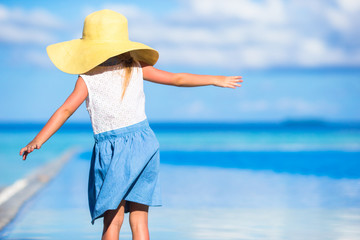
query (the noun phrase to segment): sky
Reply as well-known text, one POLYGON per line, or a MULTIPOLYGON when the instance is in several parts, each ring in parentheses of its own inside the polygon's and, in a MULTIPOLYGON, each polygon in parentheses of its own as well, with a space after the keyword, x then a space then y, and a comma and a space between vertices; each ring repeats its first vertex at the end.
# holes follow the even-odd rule
MULTIPOLYGON (((215 0, 93 1, 37 1, 13 0, 0 2, 0 111, 0 122, 46 122, 73 90, 77 76, 64 73, 53 66, 46 53, 46 45, 81 38, 84 17, 93 12, 104 8, 120 12, 128 18, 130 40, 144 43, 158 50, 161 56, 155 67, 166 71, 221 75, 242 75, 244 80, 241 88, 229 89, 211 86, 188 88, 182 88, 145 82, 146 113, 150 121, 200 121, 245 122, 282 121, 288 119, 315 119, 333 121, 360 121, 360 19, 360 0, 321 0, 313 1, 291 0, 215 0)), ((84 103, 68 121, 83 122, 90 121, 84 103)))

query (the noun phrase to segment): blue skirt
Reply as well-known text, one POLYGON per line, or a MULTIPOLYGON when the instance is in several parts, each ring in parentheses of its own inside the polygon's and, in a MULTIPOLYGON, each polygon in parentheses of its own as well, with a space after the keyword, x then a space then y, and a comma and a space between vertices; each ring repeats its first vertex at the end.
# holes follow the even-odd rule
POLYGON ((100 133, 94 135, 95 141, 92 154, 89 174, 88 191, 88 195, 89 207, 93 224, 96 219, 102 217, 107 210, 116 209, 122 200, 126 200, 125 213, 129 212, 129 208, 128 201, 135 202, 151 206, 161 206, 161 198, 159 178, 160 157, 159 148, 159 143, 154 133, 150 127, 147 119, 138 123, 125 127, 100 133))

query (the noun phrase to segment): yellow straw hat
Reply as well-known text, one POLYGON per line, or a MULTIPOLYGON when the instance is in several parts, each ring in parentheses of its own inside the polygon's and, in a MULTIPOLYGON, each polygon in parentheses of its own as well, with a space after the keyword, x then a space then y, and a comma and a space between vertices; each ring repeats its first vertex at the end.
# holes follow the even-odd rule
POLYGON ((98 65, 110 58, 123 53, 128 52, 137 60, 153 65, 157 62, 159 55, 157 51, 150 47, 141 43, 130 41, 128 37, 128 26, 126 17, 112 10, 105 9, 91 14, 86 17, 84 23, 82 38, 54 44, 47 47, 47 53, 54 65, 62 71, 71 74, 81 74, 87 72, 98 65))

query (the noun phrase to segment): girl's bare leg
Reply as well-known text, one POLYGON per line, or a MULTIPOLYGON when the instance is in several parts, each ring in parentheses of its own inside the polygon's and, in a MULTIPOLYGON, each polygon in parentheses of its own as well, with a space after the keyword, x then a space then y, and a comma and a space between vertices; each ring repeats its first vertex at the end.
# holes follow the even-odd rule
POLYGON ((138 203, 133 202, 129 202, 129 207, 130 214, 129 219, 130 225, 132 232, 133 240, 148 240, 150 239, 149 235, 148 224, 148 210, 149 206, 138 203))
POLYGON ((109 210, 104 213, 104 219, 103 223, 104 223, 102 236, 102 240, 118 240, 121 227, 123 222, 124 216, 125 200, 122 200, 117 209, 115 210, 109 210))

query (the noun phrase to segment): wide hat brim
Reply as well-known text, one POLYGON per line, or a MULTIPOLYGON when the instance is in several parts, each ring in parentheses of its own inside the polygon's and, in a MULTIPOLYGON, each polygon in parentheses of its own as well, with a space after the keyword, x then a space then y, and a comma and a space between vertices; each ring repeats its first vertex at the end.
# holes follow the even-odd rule
POLYGON ((71 41, 62 42, 50 45, 46 49, 49 57, 55 66, 62 71, 71 74, 82 74, 87 72, 108 59, 123 53, 130 52, 133 57, 138 61, 144 62, 150 65, 154 65, 157 61, 159 57, 159 53, 152 48, 144 44, 127 40, 125 41, 96 41, 80 39, 70 40, 71 41))

